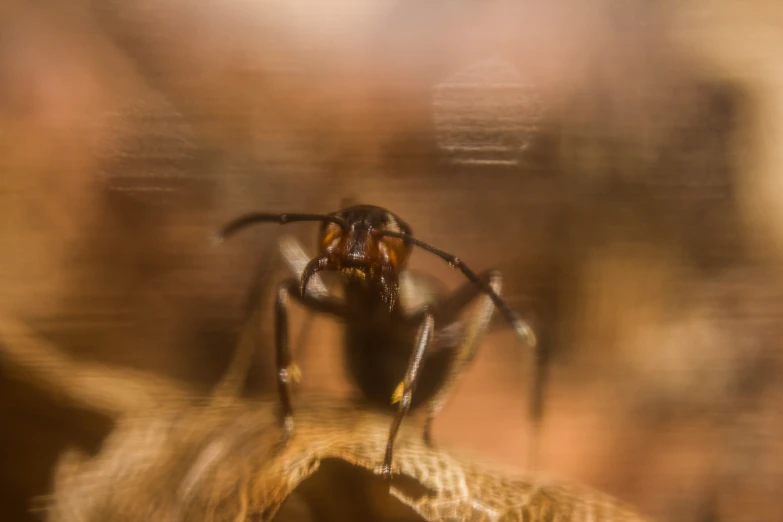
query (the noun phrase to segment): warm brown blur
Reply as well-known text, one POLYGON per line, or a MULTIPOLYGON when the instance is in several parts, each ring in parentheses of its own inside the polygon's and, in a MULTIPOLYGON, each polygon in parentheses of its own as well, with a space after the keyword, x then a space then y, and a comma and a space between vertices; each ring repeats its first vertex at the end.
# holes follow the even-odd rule
MULTIPOLYGON (((243 211, 330 212, 346 197, 389 208, 407 220, 419 237, 455 254, 478 270, 494 266, 505 273, 504 296, 534 324, 540 340, 552 353, 540 463, 545 473, 580 481, 619 497, 660 521, 783 521, 783 354, 779 345, 783 330, 783 68, 783 4, 774 0, 649 2, 619 0, 530 2, 235 0, 46 1, 6 0, 0 8, 0 311, 10 311, 77 358, 159 373, 206 392, 223 373, 235 344, 250 286, 282 230, 273 225, 258 227, 217 248, 208 239, 216 227, 243 211)), ((0 520, 31 520, 29 497, 47 492, 53 460, 67 445, 95 449, 111 424, 24 380, 13 366, 0 361, 0 520)), ((489 336, 472 371, 434 427, 437 443, 525 469, 530 356, 507 329, 499 328, 489 336)), ((302 365, 305 389, 337 395, 351 392, 340 366, 339 328, 320 316, 313 325, 302 365)), ((252 393, 272 390, 271 315, 257 336, 267 349, 258 355, 252 393)), ((415 250, 409 266, 434 274, 454 288, 464 280, 439 260, 415 250)), ((301 224, 286 227, 314 252, 318 226, 301 224)))

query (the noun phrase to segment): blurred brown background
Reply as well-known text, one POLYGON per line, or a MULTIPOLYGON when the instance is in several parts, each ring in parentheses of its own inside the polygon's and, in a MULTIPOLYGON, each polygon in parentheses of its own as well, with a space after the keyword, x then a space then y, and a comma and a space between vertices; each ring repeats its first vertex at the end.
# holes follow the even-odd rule
MULTIPOLYGON (((161 374, 206 393, 225 369, 242 323, 243 305, 260 261, 283 230, 263 226, 217 249, 208 240, 215 227, 238 213, 253 210, 331 212, 346 196, 388 207, 406 218, 420 237, 460 256, 477 269, 493 266, 506 273, 505 296, 532 321, 552 356, 541 465, 549 475, 585 482, 624 499, 660 521, 783 521, 779 493, 783 491, 782 328, 783 90, 783 6, 774 1, 594 2, 309 1, 173 0, 34 2, 6 0, 0 7, 0 305, 81 361, 99 361, 161 374)), ((111 423, 25 381, 11 364, 0 364, 0 520, 30 520, 30 496, 46 493, 55 456, 68 445, 96 449, 111 423)), ((524 470, 530 355, 503 329, 488 337, 474 369, 434 428, 439 444, 524 470)), ((303 368, 307 390, 332 394, 350 393, 339 363, 338 326, 317 318, 303 368)), ((462 280, 439 260, 417 253, 411 264, 456 287, 462 280)), ((261 350, 249 394, 271 390, 270 352, 261 350)), ((285 229, 312 247, 315 228, 297 224, 285 229)), ((257 338, 271 344, 271 325, 264 323, 257 338)))

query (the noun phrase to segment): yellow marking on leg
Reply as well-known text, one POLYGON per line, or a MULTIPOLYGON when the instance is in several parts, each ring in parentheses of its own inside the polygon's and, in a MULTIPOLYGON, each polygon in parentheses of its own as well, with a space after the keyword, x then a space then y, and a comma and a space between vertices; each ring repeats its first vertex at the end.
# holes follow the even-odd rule
POLYGON ((405 386, 404 380, 398 384, 393 393, 391 400, 391 404, 396 404, 402 400, 405 386))
POLYGON ((296 363, 292 363, 287 367, 287 371, 289 378, 289 382, 294 383, 299 383, 302 377, 302 373, 300 367, 296 363))

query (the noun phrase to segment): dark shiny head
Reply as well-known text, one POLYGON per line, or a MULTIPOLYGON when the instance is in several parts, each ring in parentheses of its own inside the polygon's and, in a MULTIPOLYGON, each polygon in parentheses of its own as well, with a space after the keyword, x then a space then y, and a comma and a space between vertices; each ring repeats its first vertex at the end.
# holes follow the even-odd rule
POLYGON ((339 219, 332 222, 324 222, 321 228, 319 238, 319 256, 327 262, 322 269, 340 271, 344 276, 352 280, 364 281, 369 285, 379 285, 383 291, 385 300, 389 300, 391 305, 396 299, 398 275, 405 265, 409 256, 411 247, 404 239, 380 235, 384 232, 402 233, 410 236, 412 232, 410 227, 395 214, 384 208, 370 205, 357 205, 329 214, 339 219))
POLYGON ((376 271, 387 266, 397 272, 403 268, 410 253, 410 246, 401 239, 393 237, 379 237, 380 232, 395 232, 411 235, 411 228, 393 213, 381 207, 366 205, 357 205, 330 214, 344 221, 344 226, 333 222, 325 222, 321 228, 319 239, 319 253, 328 255, 338 269, 348 268, 376 271))

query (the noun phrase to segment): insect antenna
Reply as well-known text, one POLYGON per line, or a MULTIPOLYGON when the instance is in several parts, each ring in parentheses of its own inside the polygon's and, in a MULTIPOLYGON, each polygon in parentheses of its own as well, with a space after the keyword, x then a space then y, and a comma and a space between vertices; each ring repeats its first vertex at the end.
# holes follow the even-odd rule
POLYGON ((398 238, 425 250, 445 260, 452 268, 460 270, 466 277, 488 295, 495 305, 501 312, 506 320, 522 340, 532 346, 536 346, 536 338, 530 326, 515 312, 505 302, 491 287, 480 279, 473 270, 466 265, 457 257, 420 240, 406 233, 387 231, 380 231, 378 235, 398 238))
POLYGON ((347 230, 347 223, 342 219, 333 215, 321 214, 279 213, 251 213, 240 216, 229 222, 218 230, 213 239, 214 243, 219 243, 241 230, 251 225, 263 223, 270 223, 287 224, 297 222, 329 222, 337 224, 344 230, 347 230))

